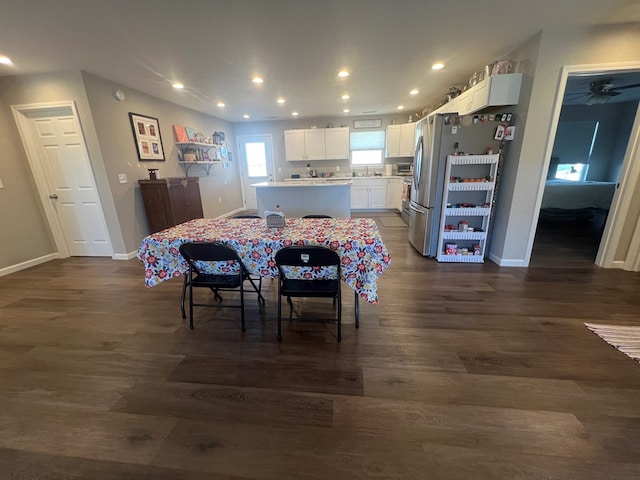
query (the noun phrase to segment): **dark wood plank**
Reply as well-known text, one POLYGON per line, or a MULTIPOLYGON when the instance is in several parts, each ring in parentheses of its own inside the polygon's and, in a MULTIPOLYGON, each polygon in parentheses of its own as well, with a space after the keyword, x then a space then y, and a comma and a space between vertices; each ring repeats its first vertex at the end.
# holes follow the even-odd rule
POLYGON ((145 289, 142 266, 136 259, 124 262, 103 258, 72 258, 53 261, 0 278, 0 477, 11 479, 238 479, 491 479, 634 479, 640 477, 640 366, 583 327, 585 321, 639 326, 640 278, 637 273, 595 268, 592 238, 581 233, 573 235, 551 224, 537 241, 530 268, 501 268, 494 264, 442 264, 420 256, 407 242, 407 227, 387 227, 377 221, 392 258, 392 266, 379 278, 379 305, 361 303, 361 328, 354 329, 354 295, 345 286, 343 340, 338 344, 330 303, 295 299, 294 319, 284 321, 284 341, 276 342, 277 283, 269 279, 262 283, 267 304, 261 309, 254 297, 247 296, 247 332, 241 333, 238 309, 198 308, 195 331, 179 315, 180 278, 145 289), (297 320, 298 313, 324 319, 320 321, 297 320))

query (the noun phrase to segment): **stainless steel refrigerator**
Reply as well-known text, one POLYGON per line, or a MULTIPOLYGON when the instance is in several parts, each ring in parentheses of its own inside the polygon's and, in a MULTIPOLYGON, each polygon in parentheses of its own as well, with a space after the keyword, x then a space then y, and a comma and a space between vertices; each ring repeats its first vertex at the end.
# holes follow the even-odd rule
POLYGON ((435 257, 437 253, 438 237, 443 198, 444 180, 447 155, 452 155, 457 149, 460 153, 477 154, 486 154, 488 147, 492 148, 494 153, 498 153, 500 141, 494 140, 496 129, 500 123, 488 120, 489 116, 480 114, 465 116, 442 114, 433 114, 418 121, 416 125, 416 146, 414 160, 414 171, 409 210, 409 242, 424 256, 435 257))

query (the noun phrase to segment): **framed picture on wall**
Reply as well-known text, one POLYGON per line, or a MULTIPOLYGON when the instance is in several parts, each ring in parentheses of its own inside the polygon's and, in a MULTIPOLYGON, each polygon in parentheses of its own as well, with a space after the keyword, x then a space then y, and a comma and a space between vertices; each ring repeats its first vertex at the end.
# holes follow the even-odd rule
POLYGON ((162 142, 158 119, 156 118, 129 112, 130 120, 139 161, 165 161, 162 142))

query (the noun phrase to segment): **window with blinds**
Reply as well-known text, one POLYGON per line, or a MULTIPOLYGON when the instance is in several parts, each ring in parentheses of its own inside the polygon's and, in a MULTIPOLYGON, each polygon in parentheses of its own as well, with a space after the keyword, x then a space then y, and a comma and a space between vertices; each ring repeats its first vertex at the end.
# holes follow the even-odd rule
POLYGON ((385 144, 385 134, 384 130, 371 130, 373 131, 350 132, 351 165, 355 166, 376 165, 382 165, 383 161, 383 152, 385 144))

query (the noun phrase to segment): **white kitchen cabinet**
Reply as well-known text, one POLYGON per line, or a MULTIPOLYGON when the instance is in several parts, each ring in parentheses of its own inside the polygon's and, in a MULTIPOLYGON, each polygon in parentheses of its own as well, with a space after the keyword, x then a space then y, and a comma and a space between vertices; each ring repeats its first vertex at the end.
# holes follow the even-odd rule
POLYGON ((299 161, 324 160, 326 155, 325 150, 325 129, 303 129, 299 130, 284 130, 285 151, 286 161, 299 161))
POLYGON ((388 125, 386 131, 385 158, 410 157, 414 157, 415 139, 415 123, 405 123, 407 124, 388 125))
POLYGON ((361 178, 357 177, 353 179, 351 190, 351 209, 387 209, 387 179, 361 178))
POLYGON ((331 128, 325 129, 325 158, 328 160, 349 160, 349 148, 350 144, 349 131, 349 127, 340 127, 338 128, 331 128))
POLYGON ((286 161, 344 160, 349 158, 349 127, 341 127, 339 128, 322 128, 310 129, 288 130, 284 130, 285 150, 286 161))
POLYGON ((490 76, 464 92, 450 102, 439 108, 433 113, 458 113, 461 115, 466 115, 474 113, 488 107, 497 106, 515 105, 518 103, 522 79, 522 73, 515 73, 490 76))
POLYGON ((486 245, 495 188, 495 183, 499 154, 491 155, 447 156, 447 163, 439 233, 437 261, 444 262, 484 263, 486 245))
POLYGON ((387 181, 387 190, 386 194, 387 198, 387 208, 392 209, 396 209, 401 212, 402 206, 401 198, 402 194, 402 185, 403 181, 399 178, 388 178, 387 181))

